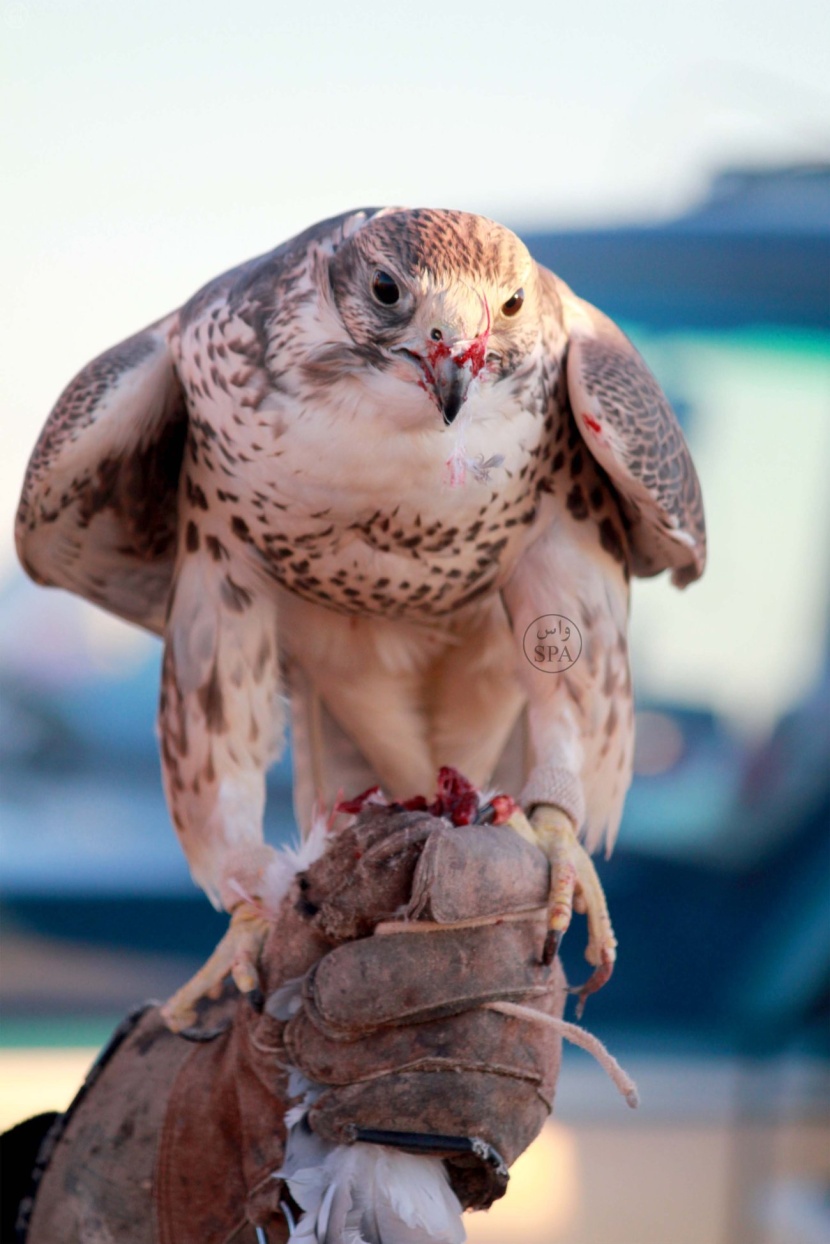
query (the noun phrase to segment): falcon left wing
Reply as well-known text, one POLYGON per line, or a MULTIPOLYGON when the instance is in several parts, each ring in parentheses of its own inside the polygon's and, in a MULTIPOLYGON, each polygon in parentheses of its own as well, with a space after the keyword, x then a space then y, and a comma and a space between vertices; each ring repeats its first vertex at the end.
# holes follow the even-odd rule
POLYGON ((636 576, 649 577, 671 567, 673 584, 681 588, 700 577, 705 567, 706 541, 701 491, 696 471, 675 415, 650 370, 626 336, 611 319, 577 296, 561 281, 546 273, 549 292, 554 281, 568 338, 567 381, 574 420, 590 452, 607 473, 615 489, 626 525, 631 569, 636 576))

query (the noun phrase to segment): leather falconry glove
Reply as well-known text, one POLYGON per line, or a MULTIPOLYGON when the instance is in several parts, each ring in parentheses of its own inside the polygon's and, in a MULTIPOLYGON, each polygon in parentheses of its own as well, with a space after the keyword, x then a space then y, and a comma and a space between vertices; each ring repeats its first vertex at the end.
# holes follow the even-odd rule
MULTIPOLYGON (((166 1029, 156 1007, 146 1008, 121 1028, 71 1109, 55 1126, 44 1147, 27 1244, 82 1244, 93 1225, 124 1244, 276 1244, 301 1229, 305 1238, 334 1244, 351 1237, 392 1244, 418 1240, 461 1241, 459 1208, 485 1208, 507 1188, 507 1168, 537 1135, 550 1111, 560 1060, 566 987, 560 965, 542 963, 551 872, 544 854, 506 825, 454 825, 421 812, 367 807, 354 824, 329 836, 319 858, 292 877, 261 960, 262 993, 252 1001, 231 991, 223 1000, 203 1004, 199 1027, 177 1035, 166 1029)), ((631 1084, 615 1074, 624 1093, 631 1084)))

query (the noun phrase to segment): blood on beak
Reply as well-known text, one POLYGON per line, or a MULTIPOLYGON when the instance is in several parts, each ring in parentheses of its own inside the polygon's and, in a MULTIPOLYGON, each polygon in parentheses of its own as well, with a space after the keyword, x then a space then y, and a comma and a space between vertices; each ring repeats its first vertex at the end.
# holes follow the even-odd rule
POLYGON ((432 387, 446 426, 451 425, 457 416, 467 396, 469 387, 476 374, 469 366, 458 363, 457 358, 450 354, 439 360, 433 368, 433 382, 432 387))
POLYGON ((421 373, 420 385, 432 398, 441 411, 445 424, 449 426, 453 423, 467 398, 471 384, 485 371, 487 347, 491 326, 490 312, 486 300, 482 297, 483 308, 486 318, 486 327, 472 339, 452 337, 445 326, 433 329, 428 340, 415 350, 403 345, 394 352, 401 354, 418 367, 421 373))
POLYGON ((470 384, 484 372, 489 332, 489 322, 487 329, 470 341, 464 341, 451 344, 441 340, 430 344, 427 354, 425 371, 429 373, 432 388, 446 425, 452 424, 467 397, 470 384))

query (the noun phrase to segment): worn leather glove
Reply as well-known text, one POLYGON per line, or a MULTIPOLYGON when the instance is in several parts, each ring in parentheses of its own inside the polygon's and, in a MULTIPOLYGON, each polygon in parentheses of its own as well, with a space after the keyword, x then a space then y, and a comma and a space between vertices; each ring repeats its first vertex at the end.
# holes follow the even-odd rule
MULTIPOLYGON (((308 1209, 296 1157, 305 1140, 324 1149, 327 1167, 340 1154, 391 1152, 377 1144, 442 1159, 461 1206, 481 1208, 505 1192, 508 1167, 539 1131, 550 1109, 560 1058, 560 1034, 550 1026, 488 1008, 519 1005, 538 1015, 560 1015, 566 994, 560 967, 542 964, 550 870, 544 855, 507 826, 454 825, 423 813, 369 807, 353 825, 331 835, 320 858, 291 879, 261 961, 262 995, 253 1002, 231 991, 223 1001, 205 1004, 198 1028, 176 1036, 166 1029, 156 1009, 144 1012, 110 1053, 50 1144, 52 1156, 35 1201, 28 1244, 74 1244, 88 1238, 91 1222, 124 1244, 204 1244, 205 1240, 253 1244, 259 1227, 270 1244, 287 1240, 290 1222, 308 1209)), ((326 1207, 327 1226, 311 1239, 339 1240, 337 1196, 326 1207)), ((416 1226, 412 1235, 396 1228, 365 1237, 398 1241, 433 1238, 416 1226)), ((355 1220, 348 1188, 340 1206, 346 1227, 355 1220)))
POLYGON ((386 810, 364 813, 358 824, 338 837, 321 860, 299 878, 303 904, 313 925, 337 946, 306 973, 293 1016, 284 992, 269 999, 265 1009, 288 1019, 282 1038, 289 1061, 323 1091, 314 1095, 307 1123, 318 1136, 339 1144, 371 1140, 445 1157, 455 1192, 464 1207, 485 1208, 507 1188, 507 1168, 538 1133, 551 1108, 562 1044, 554 1028, 490 1010, 488 1004, 508 1002, 560 1017, 565 1001, 565 984, 560 966, 543 964, 550 868, 543 854, 507 826, 455 826, 411 813, 389 814, 386 810))

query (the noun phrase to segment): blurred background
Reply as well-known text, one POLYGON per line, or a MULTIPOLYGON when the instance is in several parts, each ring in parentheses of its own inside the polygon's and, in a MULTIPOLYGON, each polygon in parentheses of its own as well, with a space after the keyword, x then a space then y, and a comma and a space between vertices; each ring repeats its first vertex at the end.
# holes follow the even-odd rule
MULTIPOLYGON (((626 327, 673 401, 694 451, 707 503, 711 559, 704 581, 679 594, 663 579, 634 585, 633 661, 639 704, 637 770, 615 856, 600 866, 621 946, 614 982, 589 1004, 586 1021, 639 1080, 643 1105, 631 1115, 586 1055, 567 1050, 554 1120, 519 1164, 506 1201, 468 1223, 472 1242, 521 1238, 524 1244, 816 1244, 830 1239, 830 1011, 830 19, 821 0, 700 0, 694 5, 597 3, 581 10, 548 3, 405 5, 190 3, 5 0, 0 7, 4 165, 0 503, 0 826, 3 932, 0 1127, 68 1102, 95 1050, 131 1004, 170 993, 203 959, 225 926, 190 881, 163 803, 153 729, 160 651, 155 641, 66 594, 34 588, 15 564, 10 531, 25 460, 57 393, 86 360, 176 305, 216 273, 338 210, 374 202, 457 207, 496 217, 520 232, 537 258, 626 327)), ((267 832, 275 843, 293 838, 288 758, 271 773, 267 832)), ((569 975, 584 977, 579 930, 565 943, 569 975)))

